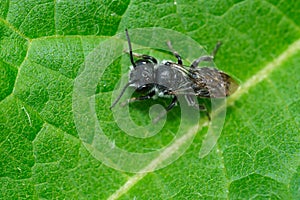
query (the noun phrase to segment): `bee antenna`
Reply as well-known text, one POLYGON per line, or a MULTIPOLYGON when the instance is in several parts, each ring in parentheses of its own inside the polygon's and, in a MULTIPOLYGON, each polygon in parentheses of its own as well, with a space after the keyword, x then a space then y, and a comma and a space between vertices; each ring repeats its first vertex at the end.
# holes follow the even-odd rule
POLYGON ((211 55, 211 56, 215 57, 219 49, 222 44, 222 42, 218 41, 211 55))
POLYGON ((134 81, 128 82, 123 88, 120 94, 110 107, 111 110, 115 105, 116 105, 123 95, 128 86, 133 83, 136 82, 135 79, 134 81))
POLYGON ((132 48, 129 35, 128 32, 128 31, 129 30, 125 29, 127 41, 128 41, 129 51, 130 56, 130 60, 134 68, 136 67, 136 65, 133 58, 132 48))

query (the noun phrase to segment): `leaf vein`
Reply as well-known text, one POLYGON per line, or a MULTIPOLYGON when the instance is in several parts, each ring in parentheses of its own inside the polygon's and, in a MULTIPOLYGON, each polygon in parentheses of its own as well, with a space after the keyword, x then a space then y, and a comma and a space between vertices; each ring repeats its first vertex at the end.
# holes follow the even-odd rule
MULTIPOLYGON (((253 76, 247 81, 243 84, 241 86, 238 91, 228 98, 227 106, 231 106, 236 101, 243 95, 248 93, 249 89, 256 85, 266 78, 277 68, 293 55, 300 50, 300 39, 293 43, 280 55, 268 64, 261 70, 253 76)), ((149 173, 138 173, 127 180, 127 182, 123 185, 114 193, 108 198, 110 200, 117 199, 128 191, 144 177, 149 173)), ((171 145, 171 147, 166 149, 158 158, 154 160, 146 167, 148 171, 155 168, 158 164, 169 156, 173 154, 172 150, 176 150, 178 148, 172 148, 174 145, 171 145)), ((193 130, 196 127, 192 127, 186 135, 180 138, 173 144, 178 145, 184 144, 185 140, 192 136, 193 130)))

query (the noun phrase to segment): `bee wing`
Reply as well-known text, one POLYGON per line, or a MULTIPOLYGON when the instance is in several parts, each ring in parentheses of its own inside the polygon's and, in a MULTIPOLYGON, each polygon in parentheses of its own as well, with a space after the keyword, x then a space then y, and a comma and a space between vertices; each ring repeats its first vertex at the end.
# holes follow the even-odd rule
POLYGON ((227 74, 223 72, 220 72, 223 79, 226 84, 226 96, 230 96, 232 94, 237 90, 239 86, 237 82, 231 77, 227 74))
POLYGON ((227 74, 215 68, 207 67, 202 67, 200 68, 190 69, 190 71, 193 83, 193 87, 197 95, 197 96, 207 98, 223 98, 232 94, 238 88, 238 84, 227 74))

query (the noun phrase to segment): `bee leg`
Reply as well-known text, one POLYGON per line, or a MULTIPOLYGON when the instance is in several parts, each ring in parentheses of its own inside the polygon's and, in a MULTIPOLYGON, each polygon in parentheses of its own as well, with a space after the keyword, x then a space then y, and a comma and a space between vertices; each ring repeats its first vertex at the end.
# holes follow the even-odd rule
POLYGON ((222 43, 219 41, 218 41, 211 55, 213 58, 214 58, 222 43))
POLYGON ((192 95, 185 95, 185 99, 187 100, 188 105, 194 108, 195 109, 206 113, 207 117, 209 120, 210 121, 211 119, 208 111, 205 105, 206 104, 199 104, 198 101, 196 102, 192 95))
MULTIPOLYGON (((137 58, 141 58, 146 60, 150 60, 154 63, 157 64, 157 60, 153 57, 145 54, 140 54, 132 52, 132 56, 137 58)), ((131 53, 125 50, 124 51, 125 53, 129 54, 131 53)))
POLYGON ((198 105, 197 100, 196 100, 194 95, 184 95, 185 98, 188 104, 188 106, 194 107, 194 108, 198 109, 198 105))
POLYGON ((190 67, 193 68, 194 68, 198 67, 199 63, 203 61, 213 61, 214 57, 212 56, 202 56, 198 58, 199 59, 194 60, 190 67))
POLYGON ((167 113, 169 111, 177 104, 178 100, 176 96, 174 96, 171 103, 170 103, 166 109, 167 113))
POLYGON ((217 43, 213 51, 210 56, 202 56, 197 59, 194 61, 193 62, 190 67, 192 68, 196 68, 198 66, 200 62, 205 61, 213 61, 218 51, 218 50, 220 47, 222 43, 221 42, 217 42, 217 43))
POLYGON ((211 118, 209 113, 205 105, 206 104, 199 104, 198 107, 200 111, 205 112, 207 117, 210 122, 211 120, 211 118))
POLYGON ((166 109, 166 111, 160 113, 158 117, 157 117, 152 121, 154 124, 158 122, 161 118, 167 114, 167 112, 168 112, 177 104, 178 100, 176 96, 174 96, 171 103, 170 103, 166 109))
POLYGON ((157 60, 153 57, 148 55, 143 54, 142 57, 143 59, 150 60, 155 64, 157 64, 157 60))
POLYGON ((129 99, 124 102, 121 103, 122 108, 123 107, 128 104, 132 102, 146 100, 151 98, 155 95, 155 91, 152 91, 146 95, 137 97, 134 97, 129 99))
POLYGON ((177 59, 177 63, 180 65, 184 64, 183 63, 181 57, 178 52, 174 50, 172 46, 171 41, 167 41, 167 44, 169 48, 172 52, 173 54, 177 59))

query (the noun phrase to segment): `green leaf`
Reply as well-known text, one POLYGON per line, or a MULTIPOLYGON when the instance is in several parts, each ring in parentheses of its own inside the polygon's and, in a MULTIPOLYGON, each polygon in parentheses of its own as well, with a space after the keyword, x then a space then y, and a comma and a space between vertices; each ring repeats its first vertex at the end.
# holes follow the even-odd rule
MULTIPOLYGON (((0 199, 176 199, 299 199, 300 177, 300 75, 300 18, 299 13, 300 3, 295 1, 249 1, 165 1, 157 2, 135 1, 65 1, 34 0, 8 1, 2 0, 0 6, 0 182, 0 199), (111 52, 102 50, 101 54, 94 54, 96 49, 105 47, 112 41, 119 45, 116 34, 124 38, 124 29, 128 28, 130 33, 134 33, 134 29, 149 27, 164 28, 175 31, 191 38, 211 52, 218 40, 223 43, 214 62, 218 68, 233 76, 240 84, 239 90, 227 99, 227 111, 222 133, 216 145, 206 157, 200 159, 199 154, 208 129, 205 116, 200 119, 200 127, 192 143, 183 155, 178 155, 185 140, 175 136, 179 129, 181 110, 178 106, 168 114, 167 122, 160 131, 160 123, 154 129, 159 129, 158 134, 148 138, 138 138, 130 136, 119 128, 110 109, 114 91, 119 88, 119 80, 127 73, 130 62, 126 53, 112 60, 107 66, 103 66, 103 74, 91 95, 95 98, 95 111, 103 132, 115 145, 129 152, 148 153, 161 149, 175 140, 178 145, 153 158, 153 162, 146 166, 151 170, 177 154, 179 158, 163 168, 152 172, 132 173, 122 171, 110 167, 98 157, 94 135, 84 138, 80 134, 76 117, 74 101, 76 81, 85 71, 84 64, 91 59, 109 58, 111 52)), ((133 122, 142 127, 151 125, 148 108, 157 103, 167 106, 169 99, 158 99, 130 104, 130 112, 133 122)), ((151 42, 151 38, 142 38, 142 32, 140 36, 136 34, 131 35, 134 48, 141 47, 137 52, 148 53, 161 60, 165 59, 176 60, 171 54, 148 46, 151 42)), ((191 62, 196 52, 188 51, 189 43, 182 39, 172 40, 174 47, 181 42, 187 45, 175 50, 182 55, 185 64, 191 62)), ((188 122, 184 124, 188 134, 193 129, 188 122)), ((122 44, 126 50, 126 41, 122 40, 122 44)), ((161 41, 161 47, 165 47, 165 41, 161 41)), ((132 162, 132 166, 140 164, 132 162)))

